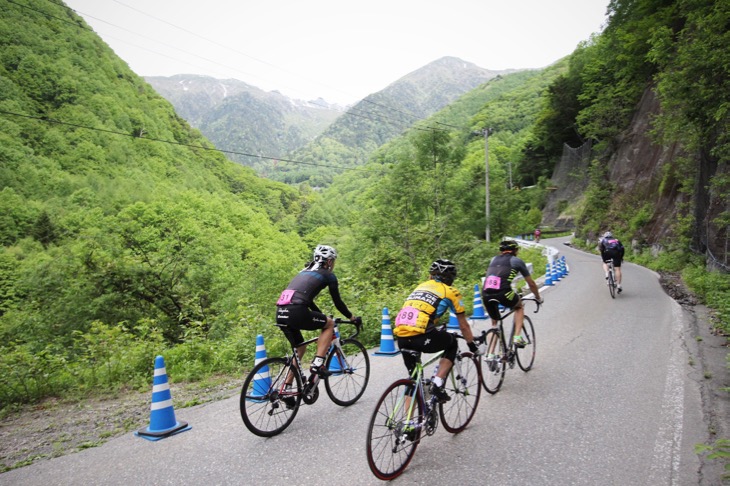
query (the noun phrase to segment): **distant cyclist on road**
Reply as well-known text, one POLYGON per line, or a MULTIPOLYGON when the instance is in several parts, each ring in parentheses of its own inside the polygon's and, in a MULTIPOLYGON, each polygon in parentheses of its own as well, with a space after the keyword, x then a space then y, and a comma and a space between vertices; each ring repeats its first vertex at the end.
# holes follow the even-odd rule
POLYGON ((514 335, 514 345, 518 347, 524 347, 526 343, 522 334, 524 318, 524 308, 519 294, 516 293, 512 287, 512 283, 519 273, 523 276, 534 296, 539 302, 543 302, 536 284, 532 278, 524 261, 516 256, 519 250, 519 246, 515 240, 505 240, 500 243, 499 249, 501 253, 492 258, 486 272, 486 278, 482 292, 482 297, 486 309, 492 320, 492 325, 496 326, 500 316, 498 302, 505 307, 514 309, 514 320, 515 324, 514 335))
POLYGON ((538 228, 537 227, 534 231, 534 239, 536 243, 539 243, 541 236, 541 230, 538 228))
MULTIPOLYGON (((476 354, 482 352, 474 341, 472 331, 466 319, 461 293, 452 285, 457 273, 456 266, 449 260, 438 259, 432 263, 429 270, 430 279, 420 284, 413 290, 396 317, 394 332, 400 349, 410 349, 430 353, 445 351, 439 363, 438 371, 431 384, 431 393, 442 403, 451 399, 444 389, 444 381, 454 363, 458 350, 457 338, 451 332, 437 329, 439 318, 451 310, 456 314, 462 335, 466 340, 470 350, 476 354)), ((405 366, 411 375, 418 361, 410 354, 402 353, 405 366)))
MULTIPOLYGON (((325 356, 333 338, 334 320, 321 312, 314 300, 325 287, 329 287, 329 292, 333 302, 338 311, 351 321, 360 320, 360 317, 355 317, 342 300, 339 291, 338 280, 333 271, 337 254, 334 248, 324 245, 319 245, 314 250, 313 261, 309 262, 291 281, 287 287, 281 294, 277 302, 277 311, 276 318, 277 324, 287 325, 296 342, 291 343, 294 347, 304 341, 301 330, 321 330, 317 343, 316 355, 311 363, 310 372, 320 377, 325 377, 332 374, 323 365, 325 356)), ((301 360, 306 350, 306 346, 301 346, 297 351, 301 360)))
POLYGON ((599 249, 601 256, 606 279, 608 279, 608 266, 605 262, 611 259, 613 262, 618 293, 622 293, 622 273, 621 266, 625 251, 624 247, 620 241, 614 237, 611 231, 606 231, 599 242, 599 249))

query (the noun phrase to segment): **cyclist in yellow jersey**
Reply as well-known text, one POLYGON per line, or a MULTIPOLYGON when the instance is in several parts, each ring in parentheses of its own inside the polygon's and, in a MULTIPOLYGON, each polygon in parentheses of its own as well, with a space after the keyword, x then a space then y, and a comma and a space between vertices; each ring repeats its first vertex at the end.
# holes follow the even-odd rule
MULTIPOLYGON (((442 402, 448 401, 450 398, 443 388, 444 380, 452 367, 458 351, 457 338, 451 333, 442 329, 437 329, 439 318, 450 310, 456 314, 462 335, 466 340, 470 350, 476 354, 483 352, 474 341, 473 335, 465 316, 465 310, 460 292, 452 284, 457 274, 455 265, 448 260, 439 259, 432 263, 429 271, 430 279, 420 284, 413 290, 396 317, 394 331, 400 349, 410 349, 430 353, 444 350, 437 374, 433 380, 431 393, 442 402)), ((408 353, 402 353, 404 363, 410 375, 417 364, 415 357, 408 353)))

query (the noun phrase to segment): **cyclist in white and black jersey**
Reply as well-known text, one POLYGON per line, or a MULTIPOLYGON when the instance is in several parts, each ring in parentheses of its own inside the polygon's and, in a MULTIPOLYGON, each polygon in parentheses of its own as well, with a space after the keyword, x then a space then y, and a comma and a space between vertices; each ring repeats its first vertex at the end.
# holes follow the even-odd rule
MULTIPOLYGON (((314 249, 313 261, 309 262, 291 281, 277 300, 276 324, 287 325, 294 340, 291 344, 295 346, 304 341, 301 330, 322 330, 317 342, 317 350, 310 369, 311 373, 323 377, 332 374, 323 365, 325 355, 331 343, 334 327, 334 320, 322 313, 314 301, 317 296, 324 288, 328 287, 335 307, 347 318, 352 321, 361 321, 361 317, 355 317, 342 300, 339 293, 338 280, 333 271, 337 255, 334 248, 324 245, 319 245, 314 249)), ((306 350, 306 346, 297 349, 300 359, 306 350)))

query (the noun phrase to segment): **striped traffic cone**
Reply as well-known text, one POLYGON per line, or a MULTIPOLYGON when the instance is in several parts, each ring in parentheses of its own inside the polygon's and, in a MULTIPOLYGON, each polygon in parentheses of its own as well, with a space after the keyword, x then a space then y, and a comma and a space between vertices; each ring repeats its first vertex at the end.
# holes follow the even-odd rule
POLYGON ((551 274, 550 266, 550 262, 546 264, 545 277, 545 281, 544 285, 547 286, 554 286, 551 274))
MULTIPOLYGON (((268 366, 264 366, 259 371, 254 378, 252 395, 264 397, 269 391, 271 384, 270 372, 268 366)), ((256 339, 256 343, 255 360, 254 365, 258 364, 267 358, 263 335, 259 334, 256 339)))
POLYGON ((469 319, 487 319, 482 299, 479 285, 475 283, 474 290, 474 295, 473 314, 469 319))
POLYGON ((447 325, 447 331, 458 331, 461 329, 460 328, 456 314, 450 311, 449 314, 449 321, 447 325))
MULTIPOLYGON (((342 367, 340 362, 340 358, 338 354, 333 354, 328 370, 334 373, 338 373, 342 371, 342 367)), ((340 339, 339 327, 335 331, 336 340, 340 339)))
POLYGON ((564 254, 562 257, 562 264, 564 268, 564 272, 566 276, 567 275, 569 274, 569 270, 564 254))
POLYGON ((375 352, 374 355, 389 356, 396 356, 400 351, 395 348, 395 345, 391 325, 387 306, 383 308, 381 331, 381 339, 380 350, 375 352))
POLYGON ((158 355, 155 360, 155 365, 153 379, 153 387, 150 420, 150 426, 139 430, 134 434, 150 441, 156 441, 187 430, 191 429, 187 422, 176 420, 163 357, 158 355))
POLYGON ((560 278, 559 273, 557 269, 556 263, 554 260, 551 265, 551 273, 554 284, 560 281, 560 278))

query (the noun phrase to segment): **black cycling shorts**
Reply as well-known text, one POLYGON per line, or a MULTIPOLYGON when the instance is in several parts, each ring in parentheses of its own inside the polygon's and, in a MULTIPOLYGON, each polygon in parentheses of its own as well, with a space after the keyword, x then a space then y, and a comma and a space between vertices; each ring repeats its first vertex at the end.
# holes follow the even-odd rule
POLYGON ((325 327, 327 320, 326 315, 320 312, 312 311, 305 305, 288 305, 284 306, 277 306, 276 322, 280 325, 287 325, 291 337, 287 336, 293 346, 305 341, 300 330, 319 330, 325 327))
POLYGON ((622 260, 620 251, 609 250, 602 253, 601 255, 604 262, 608 260, 612 260, 614 267, 621 267, 622 260))
MULTIPOLYGON (((457 339, 452 333, 445 331, 434 330, 429 332, 415 336, 407 337, 398 337, 397 342, 400 349, 410 349, 428 353, 433 353, 444 350, 443 357, 449 359, 452 363, 455 361, 458 350, 458 344, 457 339)), ((417 359, 409 353, 401 353, 403 357, 404 363, 410 375, 416 367, 417 359)))
POLYGON ((499 308, 499 304, 508 308, 519 308, 521 301, 520 296, 512 290, 508 290, 492 294, 483 293, 482 297, 485 308, 490 318, 498 321, 501 317, 499 308))

